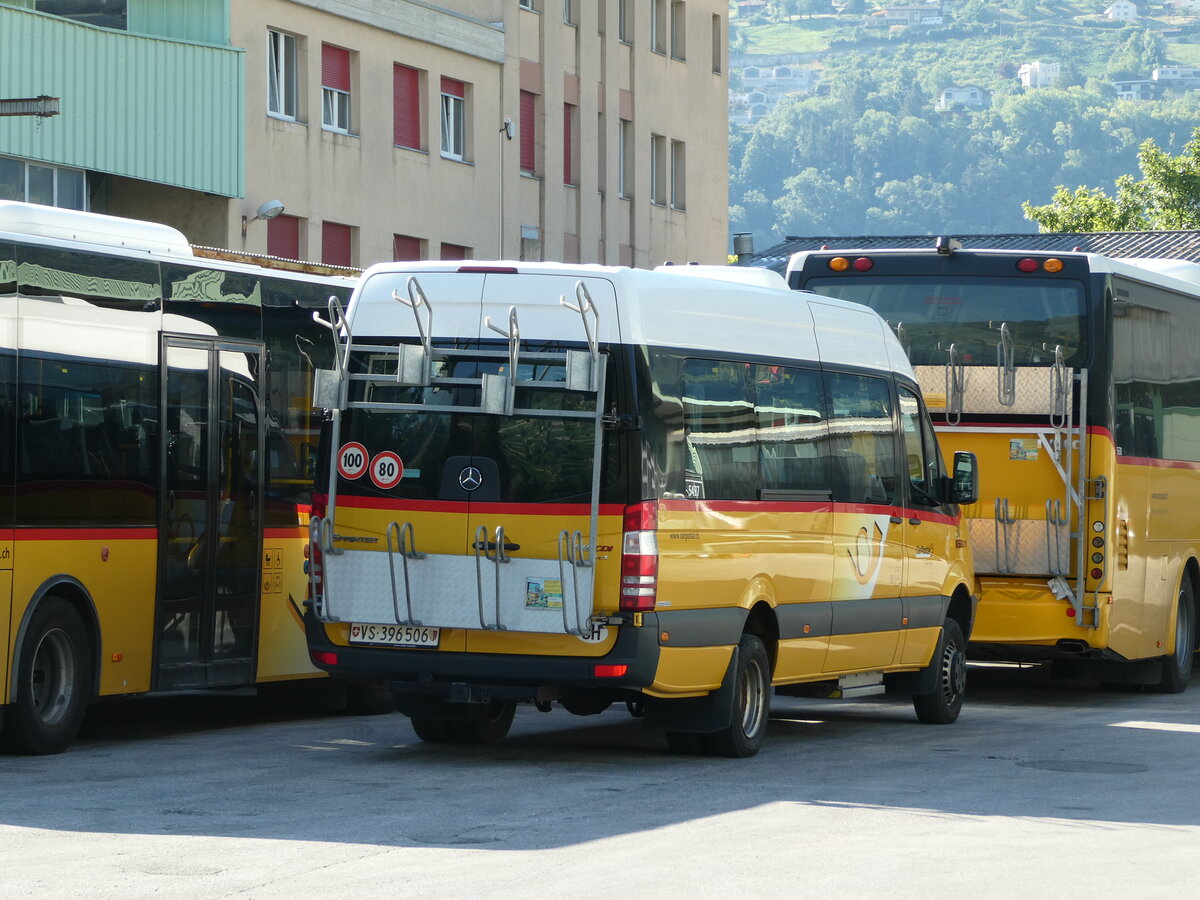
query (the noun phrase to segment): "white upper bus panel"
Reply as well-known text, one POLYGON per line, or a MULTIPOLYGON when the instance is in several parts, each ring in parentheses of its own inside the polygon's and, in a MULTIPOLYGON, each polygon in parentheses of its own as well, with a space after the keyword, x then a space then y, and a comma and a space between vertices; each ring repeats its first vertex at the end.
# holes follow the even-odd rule
POLYGON ((12 201, 0 201, 0 234, 6 233, 75 242, 82 242, 92 245, 176 256, 191 257, 193 253, 185 236, 176 229, 162 224, 12 201))
POLYGON ((667 265, 655 267, 654 271, 697 277, 702 277, 772 288, 786 288, 787 284, 781 275, 770 269, 749 266, 739 267, 735 266, 703 265, 688 264, 683 266, 667 265))
POLYGON ((912 377, 912 370, 894 336, 879 317, 864 305, 788 290, 780 278, 719 277, 702 270, 719 267, 661 267, 655 270, 568 264, 469 261, 377 264, 365 272, 347 311, 352 333, 360 337, 411 336, 417 332, 414 312, 391 297, 393 291, 407 299, 409 278, 414 275, 432 307, 433 338, 500 337, 484 327, 484 318, 507 330, 509 307, 516 307, 521 340, 583 341, 584 335, 579 315, 561 307, 560 296, 575 305, 577 284, 584 282, 599 312, 599 342, 679 348, 697 352, 733 353, 799 360, 824 361, 886 371, 898 371, 912 377))

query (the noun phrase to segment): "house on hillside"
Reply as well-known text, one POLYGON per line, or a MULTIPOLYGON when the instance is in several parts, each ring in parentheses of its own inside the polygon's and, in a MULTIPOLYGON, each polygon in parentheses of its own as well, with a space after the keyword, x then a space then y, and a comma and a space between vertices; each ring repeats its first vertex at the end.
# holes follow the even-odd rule
POLYGON ((1061 65, 1057 62, 1043 62, 1039 60, 1020 65, 1018 72, 1018 77, 1022 86, 1028 89, 1037 89, 1052 86, 1057 80, 1061 73, 1061 65))
POLYGON ((934 107, 940 111, 946 111, 956 107, 965 108, 983 108, 990 105, 990 92, 976 85, 951 85, 940 92, 934 107))
POLYGON ((1138 5, 1130 0, 1115 0, 1104 12, 1104 17, 1110 20, 1130 22, 1135 21, 1138 17, 1138 5))
POLYGON ((1115 81, 1111 82, 1116 90, 1118 100, 1144 101, 1156 100, 1162 91, 1162 85, 1152 80, 1131 80, 1129 81, 1115 81))
POLYGON ((1164 84, 1170 84, 1174 86, 1184 86, 1200 84, 1200 67, 1185 67, 1175 66, 1173 67, 1162 67, 1154 69, 1151 74, 1151 78, 1155 81, 1164 84))
POLYGON ((943 12, 941 3, 907 6, 887 7, 876 13, 867 21, 869 25, 897 26, 938 25, 943 24, 943 12))
POLYGON ((739 0, 736 6, 738 18, 746 18, 765 11, 767 6, 766 0, 739 0))
POLYGON ((1190 12, 1195 13, 1200 10, 1200 0, 1168 0, 1167 6, 1182 12, 1190 12))

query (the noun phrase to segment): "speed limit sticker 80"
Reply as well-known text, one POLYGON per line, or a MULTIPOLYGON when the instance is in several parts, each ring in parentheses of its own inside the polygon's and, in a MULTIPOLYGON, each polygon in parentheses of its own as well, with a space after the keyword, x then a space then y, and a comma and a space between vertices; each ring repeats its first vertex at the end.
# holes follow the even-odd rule
POLYGON ((347 480, 354 480, 359 478, 367 471, 369 456, 364 445, 358 442, 346 442, 338 452, 337 461, 337 468, 340 475, 347 480))
POLYGON ((403 477, 404 469, 403 463, 398 455, 391 451, 382 451, 371 460, 370 469, 370 477, 375 486, 382 490, 388 490, 395 487, 403 477))

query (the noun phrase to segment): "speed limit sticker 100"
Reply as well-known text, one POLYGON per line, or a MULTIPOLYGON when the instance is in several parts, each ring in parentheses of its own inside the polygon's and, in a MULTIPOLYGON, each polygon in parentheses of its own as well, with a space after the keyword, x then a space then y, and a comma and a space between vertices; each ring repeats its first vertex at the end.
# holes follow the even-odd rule
POLYGON ((337 463, 337 468, 340 475, 347 480, 355 480, 362 476, 367 470, 369 457, 365 446, 358 442, 347 442, 338 450, 337 463))
POLYGON ((398 455, 391 451, 382 451, 372 459, 370 467, 370 477, 375 486, 382 490, 389 490, 397 485, 403 477, 404 469, 403 463, 398 455))

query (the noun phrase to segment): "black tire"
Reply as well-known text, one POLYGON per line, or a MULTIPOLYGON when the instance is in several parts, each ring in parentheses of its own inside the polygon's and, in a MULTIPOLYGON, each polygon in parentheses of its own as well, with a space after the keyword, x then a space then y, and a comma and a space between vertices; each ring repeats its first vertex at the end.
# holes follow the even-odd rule
POLYGON ((1195 607, 1194 588, 1186 572, 1181 581, 1178 593, 1175 624, 1175 638, 1174 651, 1162 659, 1162 677, 1151 689, 1160 693, 1180 693, 1186 690, 1192 673, 1195 647, 1195 607))
POLYGON ((918 720, 926 724, 952 724, 959 716, 965 695, 966 681, 966 644, 960 627, 954 619, 946 619, 943 624, 941 637, 930 664, 936 671, 936 685, 932 692, 913 695, 913 704, 918 720))
POLYGON ((515 714, 516 702, 511 700, 507 701, 493 700, 485 708, 479 709, 472 718, 464 721, 451 720, 446 723, 452 739, 458 743, 488 745, 498 743, 506 736, 510 728, 515 714))
POLYGON ((56 754, 64 751, 78 734, 90 698, 93 664, 88 637, 82 621, 72 605, 60 597, 47 597, 41 601, 31 618, 21 645, 16 677, 16 701, 6 715, 3 735, 5 745, 17 752, 34 755, 56 754))
POLYGON ((743 634, 739 643, 734 689, 733 716, 730 726, 704 736, 708 751, 714 755, 738 758, 754 756, 761 747, 766 734, 771 694, 771 677, 768 655, 760 638, 752 634, 743 634))
POLYGON ((448 743, 453 740, 446 720, 437 718, 411 717, 410 721, 414 731, 420 740, 431 743, 448 743))

